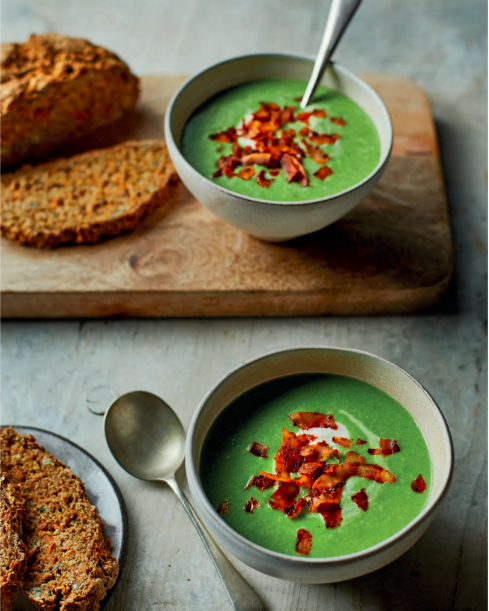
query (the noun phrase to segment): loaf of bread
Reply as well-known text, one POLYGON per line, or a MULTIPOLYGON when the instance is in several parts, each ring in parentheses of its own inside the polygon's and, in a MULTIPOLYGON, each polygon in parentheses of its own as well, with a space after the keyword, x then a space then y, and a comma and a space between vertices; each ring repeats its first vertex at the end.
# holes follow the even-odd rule
POLYGON ((22 519, 24 507, 18 490, 3 473, 0 477, 0 585, 1 611, 10 611, 13 602, 21 585, 21 579, 24 571, 25 559, 25 548, 22 538, 22 519))
POLYGON ((21 169, 1 176, 1 210, 0 233, 19 243, 45 248, 51 248, 67 243, 85 243, 93 242, 134 229, 145 214, 164 201, 166 187, 174 175, 174 170, 164 143, 160 141, 125 142, 115 147, 93 151, 72 157, 21 169))
POLYGON ((104 538, 101 521, 94 508, 87 499, 82 481, 65 465, 38 445, 32 435, 24 436, 10 428, 1 430, 1 454, 2 468, 13 483, 17 484, 24 504, 23 527, 23 537, 27 552, 27 561, 22 583, 25 595, 39 609, 46 611, 97 611, 106 593, 115 583, 118 573, 118 561, 110 555, 110 540, 104 538))
POLYGON ((93 45, 86 40, 53 34, 33 35, 24 43, 3 44, 1 62, 1 161, 3 170, 23 162, 39 159, 51 151, 119 118, 123 113, 135 107, 139 92, 139 80, 115 54, 102 47, 93 45))

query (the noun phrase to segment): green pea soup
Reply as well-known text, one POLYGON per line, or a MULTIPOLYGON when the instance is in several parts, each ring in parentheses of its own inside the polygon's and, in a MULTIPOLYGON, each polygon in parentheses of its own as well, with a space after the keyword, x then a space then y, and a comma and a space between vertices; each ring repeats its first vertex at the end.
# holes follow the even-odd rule
MULTIPOLYGON (((319 86, 312 105, 307 110, 323 110, 327 113, 324 118, 313 116, 309 118, 309 127, 318 133, 337 133, 341 136, 335 143, 319 146, 330 158, 328 165, 334 172, 323 181, 313 175, 321 166, 306 155, 301 161, 310 181, 306 188, 297 182, 287 182, 286 174, 282 171, 274 176, 266 174, 273 181, 268 188, 261 187, 255 179, 245 180, 238 177, 214 176, 219 158, 232 153, 232 144, 213 141, 210 136, 232 127, 238 128, 244 119, 259 108, 261 102, 278 104, 282 107, 295 105, 300 112, 296 98, 302 97, 307 83, 298 80, 268 79, 246 83, 226 90, 214 96, 198 108, 189 119, 182 134, 181 151, 186 160, 203 176, 223 187, 246 196, 274 201, 305 201, 323 198, 348 189, 359 183, 374 170, 380 160, 380 140, 376 129, 371 119, 361 107, 345 95, 331 88, 319 86), (339 126, 330 120, 337 116, 347 123, 339 126)), ((301 140, 299 132, 305 125, 298 120, 284 125, 282 129, 294 129, 297 133, 297 143, 301 140)), ((263 167, 256 164, 254 168, 257 174, 263 167)))
POLYGON ((273 551, 294 556, 298 529, 307 529, 312 535, 312 545, 309 557, 331 557, 349 554, 371 547, 399 531, 419 514, 428 500, 431 480, 431 462, 426 442, 421 431, 412 417, 404 407, 383 391, 367 383, 346 376, 319 374, 303 374, 284 377, 258 386, 239 397, 218 416, 206 437, 201 456, 200 476, 205 493, 215 509, 226 500, 229 504, 229 511, 219 515, 231 528, 252 542, 273 551), (283 512, 272 509, 268 503, 274 488, 261 491, 254 487, 244 489, 251 477, 263 470, 274 474, 274 456, 281 445, 283 427, 298 434, 303 432, 328 435, 330 445, 339 449, 341 462, 348 450, 333 443, 330 435, 366 440, 366 444, 353 446, 353 450, 364 457, 368 463, 376 463, 397 477, 394 483, 379 483, 359 477, 350 477, 345 484, 341 502, 343 522, 336 528, 327 529, 321 515, 304 508, 295 519, 290 519, 283 512), (321 429, 302 431, 294 426, 288 415, 298 411, 318 412, 333 415, 339 430, 321 429), (378 448, 380 437, 397 440, 400 451, 388 456, 368 454, 368 448, 378 448), (362 511, 350 497, 364 488, 369 498, 368 511, 362 511), (260 458, 250 453, 249 448, 255 442, 268 446, 268 458, 260 458), (426 482, 426 490, 422 493, 413 492, 411 484, 420 473, 426 482), (251 513, 245 512, 244 507, 251 495, 261 504, 251 513))

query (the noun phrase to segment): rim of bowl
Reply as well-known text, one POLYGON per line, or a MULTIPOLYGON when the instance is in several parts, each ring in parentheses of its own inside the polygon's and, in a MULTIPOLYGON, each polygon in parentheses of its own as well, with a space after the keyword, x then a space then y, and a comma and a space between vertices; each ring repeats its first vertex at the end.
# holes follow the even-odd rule
MULTIPOLYGON (((382 169, 389 159, 392 151, 393 143, 393 130, 391 118, 386 106, 379 94, 364 80, 340 64, 332 60, 330 62, 338 70, 343 73, 361 87, 363 87, 376 102, 381 111, 388 130, 389 145, 375 167, 365 178, 346 189, 322 198, 289 202, 256 198, 241 194, 226 188, 214 182, 196 170, 186 159, 181 152, 174 139, 170 125, 170 118, 181 94, 189 85, 211 70, 223 65, 247 58, 269 57, 302 59, 314 62, 314 57, 306 54, 274 53, 251 53, 232 57, 215 63, 201 70, 184 82, 171 98, 165 114, 164 125, 165 138, 168 142, 170 139, 181 159, 191 171, 216 188, 223 192, 250 202, 284 206, 293 205, 303 205, 321 203, 332 201, 359 188, 370 180, 382 169)), ((209 98, 200 103, 196 109, 206 102, 209 98)), ((226 90, 222 89, 218 93, 226 90)))
POLYGON ((229 535, 240 543, 258 552, 264 553, 281 561, 317 564, 340 564, 369 557, 386 548, 400 539, 412 529, 426 520, 437 508, 447 493, 453 474, 454 453, 453 442, 446 418, 436 402, 423 385, 404 369, 388 360, 372 353, 356 349, 330 346, 310 345, 287 348, 271 351, 249 360, 234 368, 226 374, 209 390, 201 401, 191 421, 188 431, 186 445, 186 464, 191 475, 190 479, 195 483, 201 500, 210 518, 229 535), (415 518, 399 531, 375 545, 354 553, 338 556, 314 558, 298 557, 277 552, 254 543, 229 526, 223 519, 218 517, 202 486, 194 464, 192 446, 197 421, 206 403, 214 393, 223 383, 240 370, 255 362, 286 352, 299 352, 306 350, 323 350, 352 353, 373 358, 400 372, 423 393, 431 404, 448 441, 449 467, 440 491, 415 518))

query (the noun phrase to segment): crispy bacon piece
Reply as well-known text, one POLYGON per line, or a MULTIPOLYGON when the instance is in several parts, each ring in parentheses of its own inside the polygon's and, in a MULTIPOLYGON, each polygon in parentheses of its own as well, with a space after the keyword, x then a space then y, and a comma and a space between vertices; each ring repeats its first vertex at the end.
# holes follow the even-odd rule
POLYGON ((347 124, 347 122, 343 119, 339 117, 330 117, 330 121, 340 126, 343 126, 347 124))
POLYGON ((353 494, 351 498, 360 509, 364 511, 367 511, 369 502, 368 496, 364 488, 363 488, 358 492, 354 494, 353 494))
POLYGON ((331 134, 327 133, 323 133, 321 134, 312 130, 308 128, 302 128, 299 133, 304 136, 305 136, 314 143, 322 145, 329 144, 333 144, 340 138, 340 134, 335 133, 331 134))
POLYGON ((309 501, 309 512, 315 512, 328 510, 339 504, 341 500, 343 492, 343 485, 340 485, 330 491, 322 492, 319 490, 313 488, 309 501))
POLYGON ((273 493, 269 501, 269 506, 276 510, 280 510, 284 512, 295 504, 297 495, 299 494, 300 489, 298 485, 294 483, 286 482, 280 484, 278 488, 273 493))
POLYGON ((302 497, 293 505, 287 509, 285 511, 286 516, 291 519, 295 519, 299 514, 302 508, 303 507, 307 504, 307 500, 303 497, 302 497))
POLYGON ((294 425, 303 430, 308 430, 311 428, 330 428, 334 430, 338 428, 332 414, 325 414, 313 412, 296 412, 288 416, 292 421, 294 425))
POLYGON ((249 452, 255 456, 263 458, 268 458, 268 448, 266 445, 255 442, 254 442, 249 449, 249 452))
POLYGON ((401 451, 397 443, 397 440, 393 439, 380 438, 380 448, 370 449, 367 450, 369 454, 374 455, 381 455, 386 456, 401 451))
POLYGON ((366 463, 357 466, 357 475, 366 479, 370 479, 375 481, 379 483, 393 483, 396 481, 396 477, 391 473, 387 470, 375 464, 370 464, 366 463))
POLYGON ((339 454, 338 450, 330 447, 326 441, 321 441, 312 445, 308 445, 301 450, 301 454, 307 462, 325 462, 332 456, 339 458, 339 454))
POLYGON ((219 514, 225 514, 229 513, 229 501, 227 500, 225 500, 217 507, 216 512, 219 514))
POLYGON ((299 160, 295 157, 285 152, 280 159, 280 164, 282 168, 286 174, 288 182, 297 182, 303 186, 307 187, 309 183, 307 175, 302 165, 299 160))
POLYGON ((273 183, 274 179, 266 179, 264 170, 260 170, 256 177, 256 181, 259 186, 264 188, 268 188, 273 183))
POLYGON ((324 109, 314 109, 311 114, 316 117, 320 118, 324 118, 326 117, 326 113, 324 109))
POLYGON ((356 442, 357 445, 363 445, 367 443, 367 441, 365 440, 361 440, 363 439, 358 438, 356 442))
POLYGON ((328 166, 325 165, 318 169, 313 175, 319 179, 323 181, 332 174, 333 174, 333 170, 328 166))
POLYGON ((274 485, 274 481, 265 476, 260 475, 256 476, 256 475, 251 477, 247 484, 244 488, 244 490, 248 490, 252 486, 254 486, 261 491, 263 491, 269 488, 274 485))
POLYGON ((297 436, 297 437, 302 446, 307 445, 308 443, 317 439, 317 436, 303 433, 298 435, 297 436))
POLYGON ((293 122, 294 120, 293 114, 295 110, 296 106, 291 106, 287 107, 287 106, 281 111, 280 120, 282 125, 284 125, 289 122, 293 122))
POLYGON ((306 149, 307 153, 315 163, 321 164, 325 164, 330 160, 330 156, 328 155, 318 147, 311 144, 304 139, 300 139, 306 149))
POLYGON ((312 536, 310 532, 304 529, 299 529, 297 532, 297 540, 295 550, 298 553, 302 555, 308 555, 310 552, 312 544, 312 536))
POLYGON ((236 175, 240 178, 247 181, 251 179, 255 174, 255 170, 253 167, 249 166, 241 169, 236 175))
POLYGON ((268 479, 274 480, 281 483, 287 483, 297 485, 306 488, 310 489, 314 482, 314 478, 312 475, 305 473, 299 477, 290 477, 286 475, 282 475, 274 474, 263 471, 259 474, 268 479))
POLYGON ((246 502, 244 507, 243 508, 245 512, 249 513, 253 513, 256 508, 261 506, 261 503, 254 498, 255 497, 250 497, 249 501, 246 502))
POLYGON ((309 120, 312 114, 311 112, 300 112, 295 116, 296 120, 304 123, 309 124, 309 120))
POLYGON ((299 470, 299 475, 304 475, 306 474, 311 476, 315 480, 323 473, 324 467, 323 463, 319 462, 309 462, 302 465, 299 470))
POLYGON ((321 510, 319 512, 324 521, 326 528, 330 529, 337 528, 341 523, 343 519, 342 516, 342 511, 340 505, 334 505, 327 509, 321 510))
POLYGON ((410 488, 415 492, 419 493, 423 493, 426 489, 426 483, 422 475, 420 473, 412 483, 410 488))
POLYGON ((235 142, 237 139, 237 131, 234 127, 230 127, 226 130, 215 134, 210 134, 209 139, 219 142, 228 143, 235 142))
POLYGON ((282 442, 279 451, 282 454, 278 461, 276 456, 276 469, 277 473, 281 473, 277 468, 277 462, 282 463, 283 467, 282 473, 297 473, 300 467, 305 461, 301 453, 302 446, 295 433, 291 432, 284 428, 283 427, 282 438, 282 442))
POLYGON ((245 155, 241 158, 241 162, 243 166, 257 165, 261 165, 268 166, 270 163, 272 157, 270 153, 259 152, 255 153, 252 153, 245 155))
POLYGON ((330 464, 325 467, 325 473, 316 480, 312 488, 321 492, 330 490, 339 484, 344 483, 349 477, 356 476, 373 480, 379 483, 393 483, 397 480, 394 475, 385 469, 376 464, 347 462, 340 464, 330 464))
POLYGON ((364 464, 366 461, 365 457, 364 457, 357 453, 353 451, 348 451, 345 455, 345 462, 348 463, 357 463, 364 464))
POLYGON ((353 447, 353 441, 347 438, 335 436, 333 436, 332 439, 333 442, 338 445, 345 448, 349 448, 353 447))

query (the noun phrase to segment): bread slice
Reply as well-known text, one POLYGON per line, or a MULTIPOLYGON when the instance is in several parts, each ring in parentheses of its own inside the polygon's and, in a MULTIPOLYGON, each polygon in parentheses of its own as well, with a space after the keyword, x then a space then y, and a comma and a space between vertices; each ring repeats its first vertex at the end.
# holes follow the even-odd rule
POLYGON ((100 46, 95 46, 85 39, 71 38, 57 34, 31 35, 27 42, 2 45, 1 69, 2 83, 0 99, 1 119, 1 157, 2 169, 42 157, 59 146, 69 143, 101 126, 114 122, 125 112, 135 107, 139 93, 139 80, 115 54, 100 46))
POLYGON ((27 166, 13 173, 1 175, 1 210, 0 233, 19 243, 45 248, 51 248, 67 243, 90 243, 134 229, 143 216, 163 201, 165 188, 175 174, 165 144, 160 141, 126 142, 115 147, 93 151, 33 167, 27 166))
POLYGON ((22 532, 22 520, 24 505, 20 498, 19 490, 9 482, 6 476, 2 473, 0 477, 0 587, 1 611, 9 611, 20 587, 25 564, 25 547, 21 538, 22 532))
POLYGON ((28 599, 38 608, 45 611, 97 611, 106 593, 115 583, 119 571, 117 560, 110 555, 110 539, 105 539, 102 530, 102 524, 94 508, 87 499, 82 481, 65 465, 38 445, 32 435, 24 436, 9 428, 1 430, 1 452, 2 468, 13 482, 18 484, 25 507, 23 519, 23 537, 27 549, 28 559, 23 578, 23 589, 28 599))

